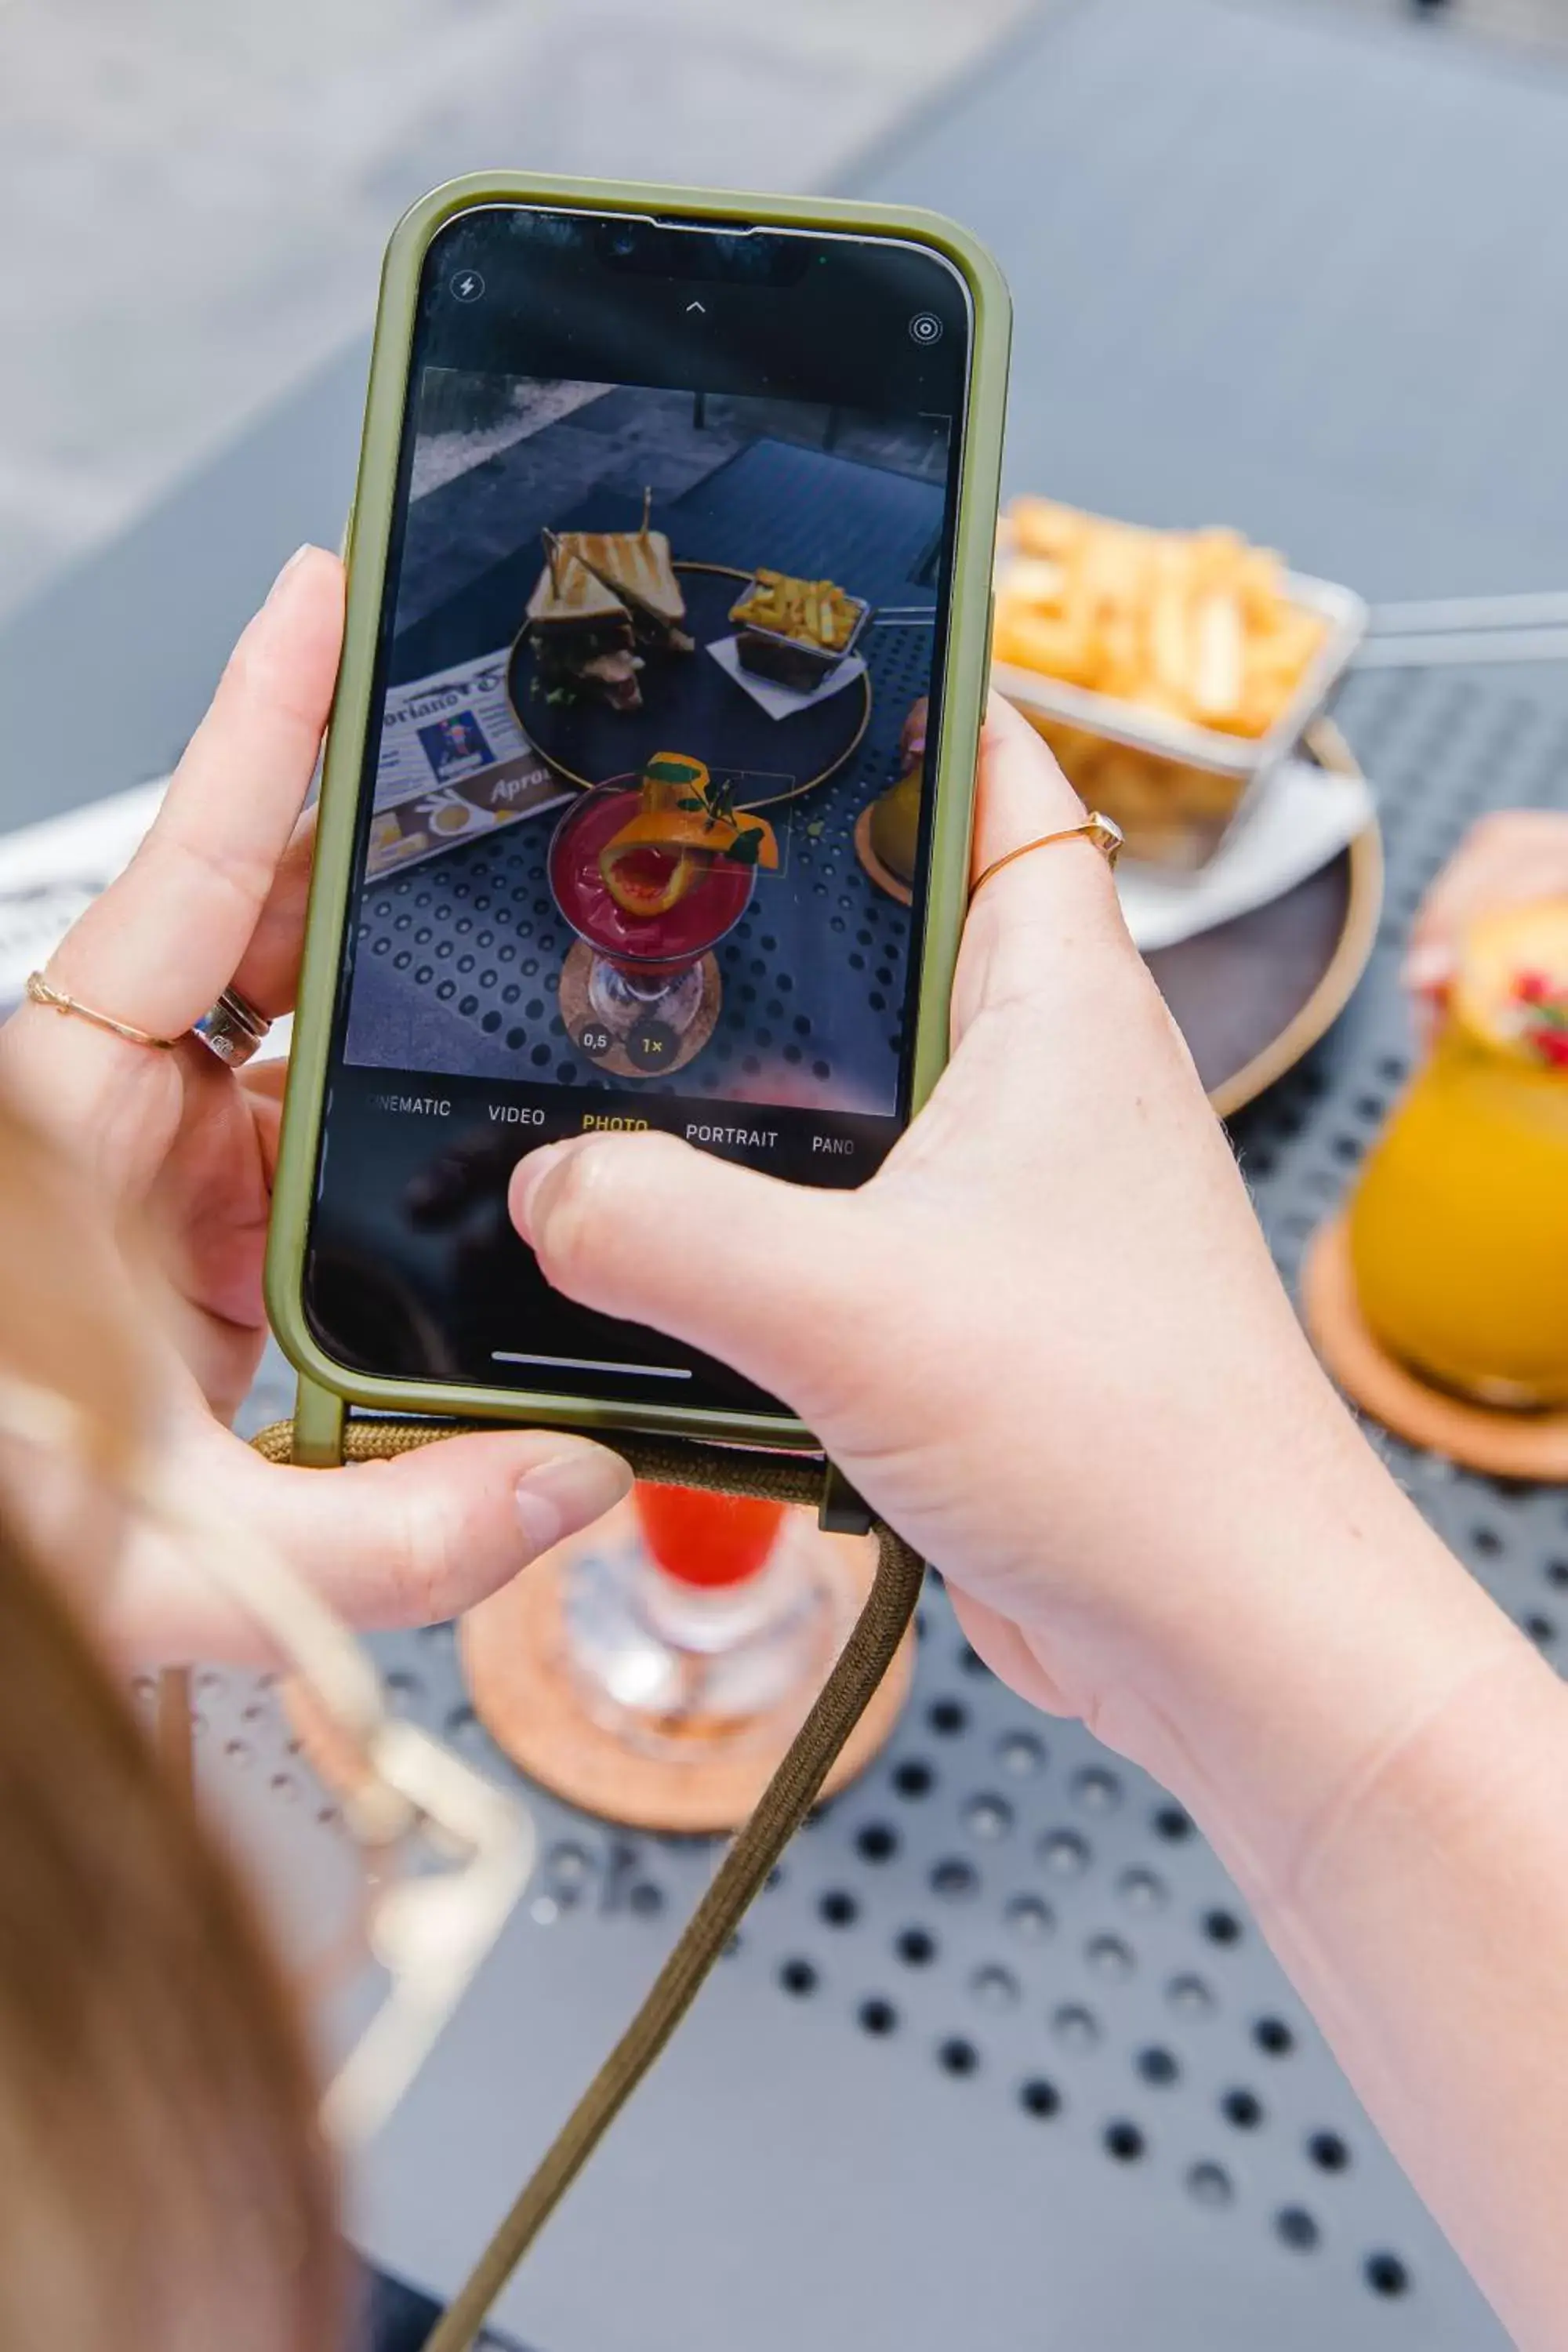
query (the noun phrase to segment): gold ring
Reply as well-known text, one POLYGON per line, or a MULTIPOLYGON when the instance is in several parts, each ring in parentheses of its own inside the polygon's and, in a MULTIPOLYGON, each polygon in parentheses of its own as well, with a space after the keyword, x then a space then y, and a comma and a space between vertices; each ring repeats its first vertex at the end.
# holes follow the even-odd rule
POLYGON ((28 1001, 64 1015, 75 1015, 132 1044, 171 1051, 179 1040, 155 1035, 86 1004, 51 984, 40 971, 28 974, 24 991, 28 1001))
MULTIPOLYGON (((216 1003, 185 1034, 198 1039, 216 1057, 232 1068, 240 1067, 253 1056, 270 1030, 271 1022, 232 987, 224 989, 216 1003)), ((82 1003, 50 982, 41 971, 28 974, 24 992, 28 1001, 64 1015, 75 1015, 134 1045, 170 1051, 182 1041, 178 1038, 160 1037, 82 1003)))
POLYGON ((987 865, 971 887, 970 904, 988 881, 1002 869, 1036 850, 1081 836, 1103 855, 1109 866, 1114 868, 1125 839, 1121 827, 1113 820, 1099 812, 1092 812, 1079 824, 1026 842, 987 865))

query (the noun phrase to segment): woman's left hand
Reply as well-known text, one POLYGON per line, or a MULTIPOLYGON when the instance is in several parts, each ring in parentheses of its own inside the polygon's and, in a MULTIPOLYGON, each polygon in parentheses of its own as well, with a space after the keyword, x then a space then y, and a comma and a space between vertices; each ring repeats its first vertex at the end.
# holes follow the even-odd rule
MULTIPOLYGON (((455 1613, 509 1579, 536 1553, 604 1513, 630 1486, 627 1469, 606 1449, 556 1433, 499 1433, 455 1439, 374 1468, 334 1474, 270 1469, 227 1432, 266 1343, 262 1271, 280 1114, 282 1062, 230 1071, 189 1030, 230 984, 269 1019, 292 1010, 300 964, 314 821, 304 808, 335 681, 342 624, 342 567, 326 551, 307 547, 292 559, 240 641, 144 843, 124 875, 83 915, 49 962, 48 979, 73 998, 176 1045, 171 1052, 129 1042, 81 1019, 28 1003, 0 1034, 0 1068, 20 1106, 84 1168, 116 1225, 151 1234, 171 1399, 163 1424, 184 1476, 226 1511, 247 1511, 359 1623, 416 1622, 455 1613)), ((110 1634, 144 1653, 211 1654, 250 1646, 220 1603, 132 1565, 112 1608, 110 1634)))

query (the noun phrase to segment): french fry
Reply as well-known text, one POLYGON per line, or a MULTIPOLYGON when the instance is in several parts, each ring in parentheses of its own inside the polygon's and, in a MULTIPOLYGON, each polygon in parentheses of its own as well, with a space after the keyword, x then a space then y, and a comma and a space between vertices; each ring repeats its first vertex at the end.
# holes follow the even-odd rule
POLYGON ((1092 683, 1093 663, 1086 635, 1075 631, 1067 620, 1033 613, 1026 608, 998 604, 994 625, 994 650, 998 660, 1087 687, 1092 683))
POLYGON ((1089 519, 1074 509, 1043 499, 1027 497, 1016 499, 1008 514, 1020 550, 1026 554, 1058 558, 1069 551, 1089 519))
POLYGON ((1061 560, 1025 554, 1015 559, 1006 574, 1008 593, 1018 601, 1040 610, 1058 611, 1067 589, 1068 572, 1061 560))
POLYGON ((1152 683, 1168 701, 1182 705, 1186 681, 1192 671, 1190 639, 1190 608, 1184 583, 1166 567, 1166 576, 1158 582, 1150 607, 1148 635, 1152 683))
POLYGON ((1016 499, 1005 520, 994 646, 997 659, 1206 728, 1253 737, 1266 733, 1291 698, 1324 636, 1325 624, 1289 601, 1280 558, 1220 526, 1192 532, 1163 532, 1089 515, 1046 499, 1016 499))
POLYGON ((1199 602, 1194 614, 1194 659, 1192 693, 1194 713, 1206 724, 1222 726, 1234 719, 1241 705, 1244 682, 1244 622, 1239 600, 1226 589, 1214 586, 1199 602))
POLYGON ((830 581, 807 581, 759 567, 749 590, 731 610, 730 618, 738 625, 767 630, 832 652, 847 646, 862 608, 858 603, 830 581))

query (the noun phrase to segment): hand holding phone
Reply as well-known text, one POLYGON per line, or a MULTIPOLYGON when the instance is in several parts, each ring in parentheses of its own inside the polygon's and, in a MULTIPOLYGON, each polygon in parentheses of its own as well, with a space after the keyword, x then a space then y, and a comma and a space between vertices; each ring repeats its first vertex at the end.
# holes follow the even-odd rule
POLYGON ((730 1364, 569 1300, 548 1284, 505 1215, 510 1171, 530 1144, 603 1130, 661 1133, 806 1186, 849 1190, 871 1178, 928 1091, 944 1055, 984 676, 1007 307, 992 264, 962 233, 923 215, 668 191, 550 187, 520 179, 439 191, 404 223, 389 253, 352 541, 348 645, 325 770, 317 876, 269 1263, 269 1303, 283 1345, 307 1377, 361 1404, 805 1442, 805 1426, 730 1364))
MULTIPOLYGON (((309 1575, 330 1603, 357 1624, 384 1626, 459 1613, 513 1576, 535 1554, 598 1517, 628 1489, 629 1472, 615 1454, 557 1431, 502 1430, 403 1456, 376 1475, 270 1468, 228 1426, 254 1378, 267 1336, 260 1275, 284 1065, 268 1060, 226 1069, 194 1037, 164 1052, 28 1002, 0 1030, 0 1071, 6 1097, 54 1147, 11 1135, 9 1171, 56 1219, 58 1265, 71 1269, 34 1342, 27 1375, 95 1396, 125 1441, 139 1436, 174 1481, 241 1521, 309 1575)), ((340 657, 343 578, 336 557, 310 547, 292 559, 246 634, 132 865, 82 915, 49 961, 49 976, 73 996, 157 1037, 184 1032, 233 982, 268 1017, 287 1014, 296 997, 311 844, 307 799, 340 657)), ((80 1597, 100 1638, 126 1662, 268 1657, 255 1622, 161 1541, 110 1545, 97 1503, 79 1521, 91 1539, 80 1597)))
MULTIPOLYGON (((1382 1660, 1364 1642, 1368 1601, 1334 1581, 1347 1517, 1395 1557, 1420 1524, 1356 1433, 1303 1339, 1185 1047, 1128 934, 1105 859, 1082 839, 1053 842, 993 877, 966 925, 953 997, 953 1052, 931 1100, 874 1179, 850 1193, 784 1184, 657 1136, 586 1138, 533 1153, 515 1171, 511 1209, 554 1286, 595 1310, 646 1325, 731 1362, 807 1421, 855 1490, 943 1574, 971 1642, 1006 1682, 1050 1711, 1079 1715, 1178 1792, 1193 1788, 1193 1759, 1233 1736, 1246 1744, 1247 1772, 1226 1777, 1294 1822, 1321 1795, 1259 1697, 1286 1675, 1340 1686, 1348 1723, 1374 1714, 1382 1660), (1322 1645, 1321 1677, 1288 1653, 1306 1622, 1322 1645)), ((1026 721, 998 698, 986 723, 973 870, 1075 822, 1082 807, 1026 721)))

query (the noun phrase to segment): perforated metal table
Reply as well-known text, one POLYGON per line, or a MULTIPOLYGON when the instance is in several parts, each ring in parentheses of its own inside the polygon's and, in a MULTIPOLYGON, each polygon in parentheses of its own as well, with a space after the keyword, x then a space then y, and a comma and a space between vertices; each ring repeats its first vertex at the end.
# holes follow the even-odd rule
MULTIPOLYGON (((797 2352, 800 2345, 1016 2347, 1482 2352, 1502 2338, 1377 2142, 1203 1843, 1160 1793, 1074 1728, 1042 1722, 973 1666, 933 1583, 914 1699, 888 1757, 804 1836, 651 2086, 557 2219, 507 2305, 506 2325, 543 2352, 797 2352)), ((1376 26, 1302 0, 1084 0, 1049 11, 962 97, 868 163, 861 185, 960 213, 997 245, 1019 303, 1011 479, 1154 520, 1230 520, 1375 597, 1560 585, 1568 562, 1568 457, 1559 422, 1568 363, 1568 85, 1426 27, 1376 26)), ((335 537, 348 480, 363 362, 356 350, 88 571, 0 635, 0 724, 12 817, 107 791, 162 766, 184 737, 252 591, 299 537, 335 537), (98 696, 80 693, 83 635, 96 649, 98 696), (59 771, 59 709, 74 719, 69 776, 59 771)), ((538 1799, 549 1858, 532 1895, 360 2184, 358 2231, 380 2260, 434 2288, 450 2284, 637 1997, 714 1860, 711 1847, 623 1837, 538 1799)), ((1422 886, 1472 815, 1491 803, 1563 802, 1568 773, 1568 685, 1539 670, 1355 679, 1339 717, 1382 793, 1391 865, 1385 930, 1365 985, 1323 1049, 1239 1122, 1235 1136, 1282 1271, 1344 1183, 1407 1065, 1394 949, 1422 886)), ((264 1694, 217 1675, 200 1693, 209 1769, 299 1914, 341 1899, 344 1853, 309 1795, 264 1694)), ((1437 1525, 1551 1655, 1568 1636, 1568 1499, 1473 1478, 1391 1444, 1388 1457, 1437 1525)), ((504 1771, 465 1711, 447 1631, 383 1641, 402 1702, 504 1771)), ((276 1367, 251 1408, 258 1419, 287 1406, 276 1367)))
MULTIPOLYGON (((685 1078, 651 1081, 649 1093, 717 1093, 780 1045, 809 1102, 840 1109, 893 1096, 910 916, 868 880, 856 858, 852 832, 858 811, 898 776, 900 724, 930 678, 930 629, 902 625, 868 629, 862 644, 870 695, 864 732, 834 774, 795 800, 770 804, 788 886, 774 891, 765 879, 718 956, 725 995, 714 1047, 685 1078)), ((570 1038, 555 1000, 565 928, 552 903, 545 870, 553 821, 550 814, 458 847, 409 873, 391 876, 366 900, 349 1030, 349 1055, 359 1063, 529 1078, 547 1070, 562 1084, 605 1084, 570 1038)), ((941 530, 940 485, 760 436, 658 512, 680 561, 749 570, 761 548, 780 566, 850 577, 872 603, 934 606, 921 568, 941 530)), ((474 561, 475 575, 396 640, 393 682, 426 676, 509 642, 539 569, 538 539, 521 532, 506 561, 474 561)), ((637 502, 597 493, 591 509, 595 528, 634 525, 637 502)), ((584 517, 554 509, 558 528, 577 528, 584 517)))

